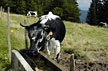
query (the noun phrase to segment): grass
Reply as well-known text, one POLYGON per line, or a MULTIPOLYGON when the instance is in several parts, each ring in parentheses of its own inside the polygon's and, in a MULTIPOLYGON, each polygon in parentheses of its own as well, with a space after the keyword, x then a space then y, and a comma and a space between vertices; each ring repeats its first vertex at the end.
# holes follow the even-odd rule
MULTIPOLYGON (((37 21, 37 19, 35 18, 29 18, 29 19, 25 17, 27 16, 18 15, 14 14, 10 14, 10 30, 13 30, 13 32, 10 32, 11 40, 11 48, 13 49, 20 50, 18 49, 23 49, 25 47, 24 42, 25 42, 24 37, 24 27, 23 29, 20 25, 20 23, 24 24, 24 20, 27 20, 27 24, 31 24, 37 21)), ((0 14, 0 71, 5 71, 9 70, 7 71, 11 70, 10 61, 9 63, 8 56, 8 41, 7 38, 8 40, 7 35, 7 15, 5 12, 4 17, 1 17, 1 12, 0 14)))
MULTIPOLYGON (((108 29, 94 26, 92 26, 85 24, 75 23, 67 21, 64 21, 66 28, 66 35, 64 41, 63 41, 61 46, 62 48, 61 52, 66 52, 70 54, 73 53, 75 54, 75 58, 78 59, 86 61, 97 61, 108 62, 108 41, 107 43, 108 37, 108 29)), ((32 18, 26 18, 26 16, 13 14, 10 14, 10 29, 14 31, 9 33, 11 33, 11 45, 12 49, 18 49, 16 50, 23 49, 25 47, 24 42, 25 42, 24 39, 24 27, 23 29, 20 25, 21 22, 23 24, 25 19, 26 21, 27 19, 27 24, 31 24, 37 21, 39 19, 35 18, 31 17, 32 18)), ((5 13, 4 17, 1 17, 1 14, 0 17, 0 71, 9 71, 11 70, 10 63, 8 60, 8 51, 7 34, 7 14, 5 13)))
POLYGON ((66 36, 63 42, 63 50, 64 48, 66 52, 70 52, 75 53, 76 57, 81 59, 82 60, 93 61, 97 61, 108 62, 108 41, 107 43, 108 37, 108 29, 94 26, 91 26, 87 24, 81 24, 75 23, 64 21, 65 25, 66 25, 66 29, 67 31, 66 36))

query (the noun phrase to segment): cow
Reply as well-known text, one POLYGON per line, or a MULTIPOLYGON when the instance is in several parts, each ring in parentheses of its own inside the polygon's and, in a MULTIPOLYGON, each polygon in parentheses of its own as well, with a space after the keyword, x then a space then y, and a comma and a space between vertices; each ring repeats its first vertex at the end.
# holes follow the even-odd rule
POLYGON ((27 13, 27 17, 31 17, 32 16, 37 17, 37 11, 30 11, 27 13))
POLYGON ((107 28, 108 27, 107 23, 103 22, 100 22, 99 25, 101 27, 107 28))
POLYGON ((24 27, 28 30, 29 34, 28 34, 30 41, 30 49, 34 51, 36 53, 40 52, 39 51, 44 49, 44 47, 47 51, 47 53, 48 57, 51 53, 54 48, 55 50, 55 55, 54 60, 58 62, 60 58, 60 44, 63 40, 65 36, 65 32, 66 32, 65 26, 62 20, 59 16, 55 15, 51 12, 50 12, 46 15, 44 15, 40 17, 38 22, 28 26, 29 25, 25 25, 19 24, 24 27))

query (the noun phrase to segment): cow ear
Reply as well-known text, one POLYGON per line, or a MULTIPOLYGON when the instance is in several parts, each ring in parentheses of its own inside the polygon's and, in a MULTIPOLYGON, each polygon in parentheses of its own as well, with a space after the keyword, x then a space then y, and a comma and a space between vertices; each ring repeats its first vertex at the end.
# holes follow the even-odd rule
POLYGON ((25 29, 29 31, 30 30, 30 26, 26 25, 20 23, 21 26, 27 28, 25 29))

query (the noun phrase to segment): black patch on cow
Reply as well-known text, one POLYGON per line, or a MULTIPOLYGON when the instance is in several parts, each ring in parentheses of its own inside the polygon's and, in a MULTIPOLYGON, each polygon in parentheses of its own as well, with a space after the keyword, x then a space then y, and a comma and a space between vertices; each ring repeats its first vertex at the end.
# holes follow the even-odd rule
POLYGON ((59 54, 58 52, 56 59, 57 60, 58 60, 59 54))
POLYGON ((61 42, 62 42, 65 36, 65 30, 66 32, 65 27, 65 26, 61 19, 60 18, 56 18, 54 21, 54 19, 48 20, 45 24, 45 25, 49 25, 51 27, 47 30, 45 30, 49 33, 51 30, 53 32, 53 36, 55 39, 60 41, 61 42))
POLYGON ((35 15, 35 13, 31 12, 30 11, 31 15, 35 15))
POLYGON ((45 49, 45 43, 47 42, 45 38, 44 38, 42 42, 38 44, 38 47, 41 47, 41 51, 45 49))

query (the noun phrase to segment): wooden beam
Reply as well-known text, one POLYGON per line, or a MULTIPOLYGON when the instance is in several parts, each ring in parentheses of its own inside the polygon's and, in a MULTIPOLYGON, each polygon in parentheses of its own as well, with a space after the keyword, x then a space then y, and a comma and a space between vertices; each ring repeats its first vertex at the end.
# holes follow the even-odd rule
POLYGON ((70 58, 70 71, 75 71, 75 65, 74 54, 72 54, 70 58))
POLYGON ((10 18, 9 20, 10 7, 8 7, 8 12, 7 19, 8 31, 8 49, 9 55, 8 53, 9 59, 10 63, 11 61, 11 48, 10 35, 10 20, 9 22, 10 18))
MULTIPOLYGON (((25 48, 28 49, 28 45, 27 34, 27 30, 25 28, 25 48)), ((24 24, 27 25, 26 19, 25 21, 24 19, 24 24)))
POLYGON ((2 16, 2 5, 1 7, 1 18, 2 16))
POLYGON ((64 67, 60 65, 56 62, 53 60, 49 58, 48 57, 47 55, 40 51, 40 54, 43 58, 43 60, 44 58, 46 62, 52 64, 50 65, 54 65, 52 66, 56 68, 56 71, 68 71, 67 68, 64 67))
MULTIPOLYGON (((14 70, 15 71, 34 71, 31 67, 23 57, 18 51, 14 50, 12 50, 12 58, 11 65, 14 70)), ((37 71, 37 70, 36 69, 36 71, 37 71)))

